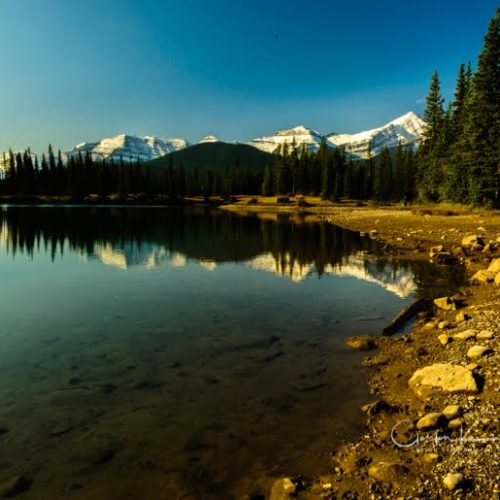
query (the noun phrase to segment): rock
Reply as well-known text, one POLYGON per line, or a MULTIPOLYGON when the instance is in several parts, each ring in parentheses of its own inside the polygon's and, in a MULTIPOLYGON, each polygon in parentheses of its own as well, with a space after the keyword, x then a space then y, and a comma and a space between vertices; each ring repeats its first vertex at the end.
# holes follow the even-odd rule
POLYGON ((377 400, 377 401, 367 404, 361 407, 361 410, 365 413, 366 413, 368 417, 372 417, 375 415, 381 413, 379 412, 390 410, 390 407, 385 401, 381 400, 377 400))
POLYGON ((470 348, 467 353, 467 357, 470 359, 476 359, 481 357, 490 352, 492 351, 489 347, 480 345, 475 345, 470 348))
POLYGON ((487 270, 495 274, 500 273, 500 258, 495 258, 490 264, 487 270))
POLYGON ((489 340, 493 338, 494 334, 492 331, 484 330, 482 331, 476 335, 476 338, 479 340, 489 340))
POLYGON ((457 392, 474 393, 478 393, 478 387, 475 379, 472 373, 464 367, 457 365, 438 363, 416 370, 408 383, 410 388, 420 397, 425 396, 429 391, 438 390, 453 393, 457 392))
POLYGON ((296 492, 297 488, 294 482, 289 478, 281 478, 274 481, 270 491, 269 500, 287 500, 291 498, 296 492))
POLYGON ((471 319, 470 315, 463 311, 461 311, 456 315, 455 320, 458 322, 469 321, 467 320, 471 319))
POLYGON ((452 253, 455 257, 459 258, 464 257, 466 256, 466 252, 464 250, 461 246, 456 246, 452 248, 452 253))
POLYGON ((437 246, 431 247, 429 251, 429 255, 431 259, 435 257, 440 253, 445 251, 445 249, 443 245, 439 245, 437 246))
POLYGON ((377 348, 377 344, 373 337, 365 336, 357 336, 355 337, 350 337, 346 339, 346 344, 353 349, 360 351, 369 351, 377 348))
POLYGON ((459 340, 468 340, 476 337, 476 332, 473 330, 469 329, 458 333, 454 335, 454 339, 459 340))
POLYGON ((455 301, 450 297, 444 297, 436 299, 434 301, 435 306, 439 308, 440 309, 447 311, 452 311, 457 309, 457 307, 455 301))
POLYGON ((408 473, 408 469, 402 465, 397 463, 389 462, 380 462, 369 467, 368 471, 368 475, 373 478, 379 481, 387 482, 391 482, 396 481, 404 476, 408 473))
POLYGON ((478 247, 482 248, 484 245, 484 241, 482 237, 478 235, 470 235, 463 238, 461 243, 462 247, 469 248, 474 247, 478 247))
POLYGON ((440 461, 440 456, 436 453, 426 453, 423 457, 424 462, 430 464, 434 464, 440 461))
POLYGON ((465 368, 469 370, 469 371, 473 371, 478 369, 479 367, 480 366, 476 363, 470 363, 465 366, 465 368))
POLYGON ((490 283, 494 281, 495 279, 495 275, 493 272, 486 270, 481 270, 477 272, 476 272, 471 279, 473 281, 481 283, 490 283))
POLYGON ((463 420, 460 418, 457 418, 453 419, 448 422, 448 428, 453 429, 455 429, 461 427, 463 424, 463 420))
POLYGON ((447 405, 442 412, 442 415, 449 420, 455 419, 456 418, 460 416, 462 412, 461 407, 458 405, 447 405))
POLYGON ((448 344, 451 340, 450 336, 444 333, 437 337, 439 341, 443 346, 448 344))
POLYGON ((430 413, 424 416, 419 419, 416 425, 417 429, 422 430, 431 430, 436 428, 440 426, 442 422, 442 414, 437 412, 433 413, 430 413))
POLYGON ((438 326, 438 328, 442 330, 450 327, 450 322, 446 320, 442 320, 444 321, 440 321, 437 326, 438 326))
POLYGON ((498 273, 495 277, 494 284, 500 286, 500 273, 498 273))
POLYGON ((443 484, 448 490, 452 491, 456 489, 464 483, 464 478, 463 474, 459 473, 448 473, 443 479, 443 484))
POLYGON ((456 257, 449 252, 441 252, 436 255, 435 260, 438 265, 451 265, 455 264, 457 260, 456 257))
POLYGON ((24 493, 30 489, 32 482, 31 480, 22 475, 20 476, 15 476, 1 483, 0 484, 0 498, 10 498, 24 493))
POLYGON ((373 229, 369 231, 368 234, 370 238, 375 239, 377 237, 378 233, 379 232, 375 229, 373 229))

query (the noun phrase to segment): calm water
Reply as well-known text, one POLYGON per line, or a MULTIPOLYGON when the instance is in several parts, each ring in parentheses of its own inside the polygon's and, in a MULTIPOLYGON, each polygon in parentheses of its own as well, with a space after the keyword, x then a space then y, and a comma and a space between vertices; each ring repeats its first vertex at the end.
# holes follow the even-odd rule
POLYGON ((392 265, 376 258, 376 243, 328 224, 297 219, 247 216, 204 210, 105 208, 15 208, 0 211, 0 320, 0 483, 20 473, 33 481, 25 498, 174 498, 183 494, 209 498, 243 497, 257 478, 267 475, 321 473, 329 470, 328 454, 342 441, 363 430, 358 406, 367 400, 366 372, 359 363, 363 356, 344 347, 344 337, 356 333, 377 333, 414 295, 440 293, 460 281, 460 276, 424 263, 392 265))

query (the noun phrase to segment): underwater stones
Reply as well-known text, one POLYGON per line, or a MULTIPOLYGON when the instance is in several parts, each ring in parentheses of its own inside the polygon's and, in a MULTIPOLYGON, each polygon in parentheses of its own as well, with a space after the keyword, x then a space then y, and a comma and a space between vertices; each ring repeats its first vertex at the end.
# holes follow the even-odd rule
POLYGON ((368 470, 368 475, 374 479, 384 482, 391 482, 399 479, 403 477, 408 473, 408 469, 402 465, 398 463, 390 462, 386 462, 382 461, 370 466, 368 470))
POLYGON ((15 476, 8 479, 0 484, 0 498, 11 498, 22 494, 29 490, 33 481, 22 475, 19 476, 15 476))
POLYGON ((291 498, 296 492, 297 488, 294 482, 289 478, 282 478, 275 480, 270 490, 269 500, 287 500, 291 498))
POLYGON ((472 393, 477 393, 479 389, 472 373, 464 367, 456 365, 442 363, 438 363, 416 370, 408 383, 409 387, 420 397, 424 396, 429 392, 439 390, 451 393, 459 392, 472 393))
POLYGON ((434 300, 434 305, 440 309, 447 311, 452 311, 457 309, 457 307, 456 303, 453 298, 449 297, 441 297, 443 298, 438 298, 434 300))
POLYGON ((354 337, 350 337, 346 339, 346 344, 353 349, 360 351, 369 351, 377 348, 377 344, 373 338, 368 336, 356 336, 354 337))
POLYGON ((481 357, 491 352, 491 350, 489 347, 480 345, 475 345, 470 348, 467 353, 467 357, 470 359, 476 359, 481 357))

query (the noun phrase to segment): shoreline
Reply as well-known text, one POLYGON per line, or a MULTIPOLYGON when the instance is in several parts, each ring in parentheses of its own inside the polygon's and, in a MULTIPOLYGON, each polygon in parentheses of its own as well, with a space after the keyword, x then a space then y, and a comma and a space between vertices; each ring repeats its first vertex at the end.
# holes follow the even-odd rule
MULTIPOLYGON (((447 311, 434 306, 431 311, 419 313, 411 332, 390 337, 375 337, 376 351, 365 358, 363 363, 369 370, 369 389, 374 398, 360 409, 366 416, 366 433, 357 440, 344 443, 330 458, 331 473, 305 481, 301 478, 278 478, 270 485, 271 498, 408 498, 494 498, 500 494, 500 472, 498 466, 500 451, 499 403, 500 371, 499 367, 500 337, 496 326, 500 324, 500 285, 480 282, 476 279, 461 288, 452 298, 455 309, 447 311), (459 391, 427 387, 428 391, 420 390, 408 383, 419 369, 435 366, 459 367, 460 371, 456 378, 464 377, 476 383, 475 390, 459 391)), ((485 270, 500 254, 500 216, 495 212, 463 213, 458 215, 386 208, 346 208, 334 207, 328 211, 314 210, 316 217, 338 226, 368 234, 384 243, 385 252, 394 258, 429 259, 429 253, 448 253, 465 267, 470 279, 478 270, 485 270), (483 239, 474 239, 473 248, 462 246, 465 237, 479 234, 483 239)), ((222 208, 238 212, 247 211, 267 216, 280 213, 298 214, 297 209, 233 205, 222 208)), ((375 338, 370 335, 368 346, 375 338)))

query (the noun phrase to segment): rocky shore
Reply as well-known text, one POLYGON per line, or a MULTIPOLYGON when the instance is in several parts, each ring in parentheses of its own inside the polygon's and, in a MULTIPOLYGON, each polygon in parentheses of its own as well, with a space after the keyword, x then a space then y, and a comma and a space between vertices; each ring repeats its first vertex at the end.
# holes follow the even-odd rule
POLYGON ((388 255, 430 259, 441 265, 463 265, 467 271, 470 282, 451 297, 437 297, 427 310, 418 312, 410 332, 389 337, 358 337, 347 340, 352 349, 371 351, 363 362, 371 372, 370 389, 373 399, 360 409, 366 416, 367 426, 365 434, 356 442, 347 442, 329 457, 332 473, 314 478, 280 478, 270 485, 266 497, 275 500, 290 498, 310 499, 321 498, 369 499, 403 498, 500 498, 500 430, 499 419, 500 397, 500 245, 498 216, 473 215, 456 217, 443 215, 400 213, 385 210, 370 214, 366 211, 340 212, 323 216, 327 221, 364 232, 384 242, 388 255))

